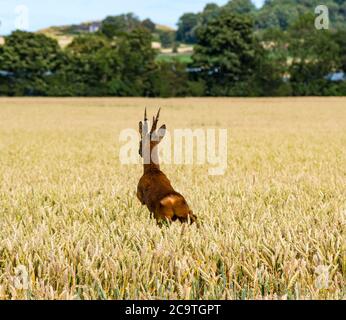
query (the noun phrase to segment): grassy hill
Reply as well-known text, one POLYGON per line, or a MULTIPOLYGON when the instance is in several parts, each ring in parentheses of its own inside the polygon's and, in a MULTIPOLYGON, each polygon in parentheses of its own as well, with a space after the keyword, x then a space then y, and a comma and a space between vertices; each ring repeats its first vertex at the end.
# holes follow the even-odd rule
MULTIPOLYGON (((83 34, 92 33, 97 31, 101 25, 101 21, 92 21, 90 22, 86 22, 76 25, 54 26, 37 31, 37 33, 43 34, 49 37, 53 38, 58 41, 59 45, 64 48, 70 44, 76 36, 83 34)), ((173 32, 176 30, 166 25, 156 24, 156 33, 152 36, 154 36, 153 46, 160 51, 158 58, 158 60, 165 61, 177 60, 185 62, 189 62, 191 59, 191 55, 193 51, 193 47, 191 46, 181 45, 178 50, 178 53, 172 53, 172 48, 161 48, 158 32, 173 32)))
MULTIPOLYGON (((89 22, 85 22, 80 24, 72 25, 58 26, 54 26, 39 30, 37 33, 40 33, 52 38, 56 39, 61 47, 66 47, 70 43, 71 43, 76 36, 89 33, 93 33, 99 30, 101 26, 102 21, 91 21, 89 22)), ((166 25, 156 24, 157 33, 162 32, 173 32, 176 30, 166 25)), ((156 34, 154 34, 155 42, 159 41, 159 36, 156 34)))
POLYGON ((89 22, 85 22, 80 24, 72 25, 58 26, 54 26, 44 29, 37 32, 53 38, 57 40, 61 47, 65 47, 73 41, 74 37, 83 34, 96 32, 101 25, 101 21, 93 21, 89 22))

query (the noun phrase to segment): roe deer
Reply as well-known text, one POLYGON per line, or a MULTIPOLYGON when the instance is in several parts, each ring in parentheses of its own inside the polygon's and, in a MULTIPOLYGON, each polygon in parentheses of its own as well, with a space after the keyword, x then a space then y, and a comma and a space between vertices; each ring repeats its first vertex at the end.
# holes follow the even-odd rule
POLYGON ((164 137, 166 132, 166 127, 164 124, 158 131, 157 128, 160 113, 160 109, 153 121, 151 130, 149 132, 148 124, 147 113, 145 108, 144 122, 139 122, 139 130, 141 137, 139 152, 144 161, 144 173, 139 182, 137 190, 137 196, 142 205, 146 205, 150 212, 158 222, 166 221, 170 222, 178 220, 182 222, 195 222, 197 218, 190 209, 184 197, 174 190, 169 180, 164 173, 160 170, 158 150, 158 145, 164 137))

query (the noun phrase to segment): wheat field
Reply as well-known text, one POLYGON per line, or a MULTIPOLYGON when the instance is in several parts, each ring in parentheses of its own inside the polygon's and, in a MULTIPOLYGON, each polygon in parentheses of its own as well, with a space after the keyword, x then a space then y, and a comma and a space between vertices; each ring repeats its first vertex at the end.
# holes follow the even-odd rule
POLYGON ((346 98, 224 99, 15 99, 2 98, 0 106, 0 299, 345 299, 346 251, 345 229, 346 215, 346 98), (174 187, 184 195, 199 219, 199 224, 190 226, 178 223, 160 227, 136 198, 136 187, 143 170, 140 165, 122 165, 119 161, 119 134, 123 128, 137 128, 146 105, 152 115, 159 105, 162 109, 161 119, 169 128, 228 128, 228 169, 224 176, 208 176, 208 165, 163 165, 162 169, 171 180, 174 187))

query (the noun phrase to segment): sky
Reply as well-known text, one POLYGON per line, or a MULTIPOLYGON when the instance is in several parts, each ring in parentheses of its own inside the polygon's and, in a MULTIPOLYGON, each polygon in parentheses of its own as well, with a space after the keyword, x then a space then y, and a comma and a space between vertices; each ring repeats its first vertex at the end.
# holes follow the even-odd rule
MULTIPOLYGON (((202 10, 207 3, 213 2, 222 5, 228 2, 227 0, 57 0, 0 0, 0 34, 5 35, 16 29, 19 24, 23 30, 32 31, 36 31, 47 27, 78 23, 93 20, 101 20, 109 15, 115 15, 129 12, 133 12, 142 19, 149 18, 158 23, 174 27, 182 14, 188 12, 198 12, 202 10)), ((258 8, 265 0, 252 0, 258 8)))

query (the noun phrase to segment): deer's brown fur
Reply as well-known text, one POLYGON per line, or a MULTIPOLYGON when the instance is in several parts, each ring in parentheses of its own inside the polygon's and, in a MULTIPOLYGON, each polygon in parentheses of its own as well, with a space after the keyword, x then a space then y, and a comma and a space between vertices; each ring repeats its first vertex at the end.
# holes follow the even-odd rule
POLYGON ((139 182, 137 190, 137 196, 142 205, 146 205, 150 212, 158 222, 166 220, 168 221, 195 222, 197 218, 190 209, 184 197, 179 193, 175 191, 166 175, 160 169, 158 153, 158 145, 162 140, 166 132, 166 126, 164 125, 157 131, 157 126, 159 118, 160 109, 155 119, 154 117, 151 131, 148 130, 148 121, 145 110, 144 122, 140 122, 139 126, 139 130, 141 137, 139 152, 144 161, 144 173, 139 182))

